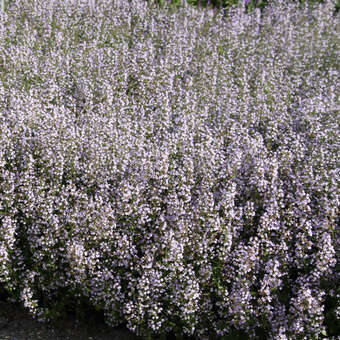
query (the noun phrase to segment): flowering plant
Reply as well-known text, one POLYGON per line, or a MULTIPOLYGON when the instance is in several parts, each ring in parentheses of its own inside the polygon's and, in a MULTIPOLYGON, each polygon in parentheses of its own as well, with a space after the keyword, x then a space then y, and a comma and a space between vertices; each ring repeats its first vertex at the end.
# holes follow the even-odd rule
POLYGON ((212 9, 200 9, 185 5, 175 11, 140 0, 98 1, 95 6, 87 1, 55 0, 16 0, 0 20, 0 288, 42 320, 57 317, 69 307, 81 309, 81 301, 103 312, 108 323, 113 326, 123 323, 138 335, 155 336, 172 332, 204 339, 222 338, 230 335, 264 339, 315 339, 339 336, 339 171, 338 166, 339 144, 339 15, 334 13, 335 3, 331 1, 312 6, 280 1, 272 3, 262 14, 259 9, 248 13, 243 5, 231 8, 226 16, 212 9))

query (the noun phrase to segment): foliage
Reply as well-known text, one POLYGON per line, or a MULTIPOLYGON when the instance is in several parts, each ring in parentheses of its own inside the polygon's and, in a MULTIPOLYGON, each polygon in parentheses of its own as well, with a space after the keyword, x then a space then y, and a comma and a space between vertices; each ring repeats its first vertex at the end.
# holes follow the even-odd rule
MULTIPOLYGON (((178 8, 182 7, 184 2, 187 2, 189 5, 201 7, 208 7, 227 10, 231 7, 234 7, 238 5, 243 1, 247 9, 247 10, 251 11, 258 8, 262 11, 271 3, 267 0, 145 0, 148 1, 153 1, 161 6, 169 5, 173 7, 178 8)), ((308 3, 310 5, 314 5, 319 3, 323 4, 326 0, 300 0, 296 1, 301 5, 308 3)), ((340 0, 336 0, 335 13, 339 12, 340 6, 340 0)))

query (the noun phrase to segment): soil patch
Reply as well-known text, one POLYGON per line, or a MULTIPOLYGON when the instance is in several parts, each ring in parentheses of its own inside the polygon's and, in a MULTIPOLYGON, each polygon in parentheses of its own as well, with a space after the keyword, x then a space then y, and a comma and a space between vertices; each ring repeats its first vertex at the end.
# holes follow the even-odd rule
POLYGON ((91 316, 89 316, 89 322, 84 321, 80 322, 72 317, 54 322, 47 323, 43 322, 39 322, 32 317, 21 305, 0 301, 0 340, 138 340, 142 338, 135 335, 124 327, 112 328, 105 324, 104 321, 96 320, 91 322, 91 316))

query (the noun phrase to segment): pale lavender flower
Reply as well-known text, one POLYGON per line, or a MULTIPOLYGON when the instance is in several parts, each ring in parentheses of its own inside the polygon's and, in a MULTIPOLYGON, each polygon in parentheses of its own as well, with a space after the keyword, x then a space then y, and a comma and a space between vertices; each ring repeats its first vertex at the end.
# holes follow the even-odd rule
POLYGON ((68 289, 75 299, 86 298, 92 306, 102 310, 109 325, 116 326, 125 322, 129 329, 140 335, 174 332, 203 339, 221 337, 236 328, 251 338, 255 338, 257 327, 264 327, 268 339, 329 336, 327 313, 339 314, 339 305, 326 311, 328 295, 337 298, 338 269, 340 242, 337 226, 339 222, 338 120, 339 76, 338 68, 339 16, 334 16, 334 2, 300 8, 296 2, 275 1, 266 10, 247 13, 245 1, 231 8, 226 15, 211 9, 198 9, 187 4, 173 12, 142 0, 92 1, 38 1, 15 0, 6 13, 0 13, 0 283, 41 320, 48 320, 63 290, 68 289))

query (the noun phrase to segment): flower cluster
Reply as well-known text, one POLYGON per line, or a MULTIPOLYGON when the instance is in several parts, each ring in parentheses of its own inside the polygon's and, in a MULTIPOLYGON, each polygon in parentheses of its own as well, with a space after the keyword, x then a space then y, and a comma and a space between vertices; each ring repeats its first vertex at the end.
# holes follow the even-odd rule
POLYGON ((206 339, 237 332, 256 338, 281 339, 306 339, 336 336, 340 305, 339 279, 339 130, 339 14, 334 14, 335 2, 330 0, 314 6, 287 1, 275 1, 263 11, 246 12, 244 5, 230 8, 227 15, 212 9, 201 9, 185 5, 177 9, 141 0, 91 1, 77 0, 14 0, 7 12, 0 12, 0 287, 23 304, 40 319, 52 318, 72 299, 84 299, 104 313, 108 323, 113 326, 123 323, 138 335, 155 335, 170 332, 206 339))

